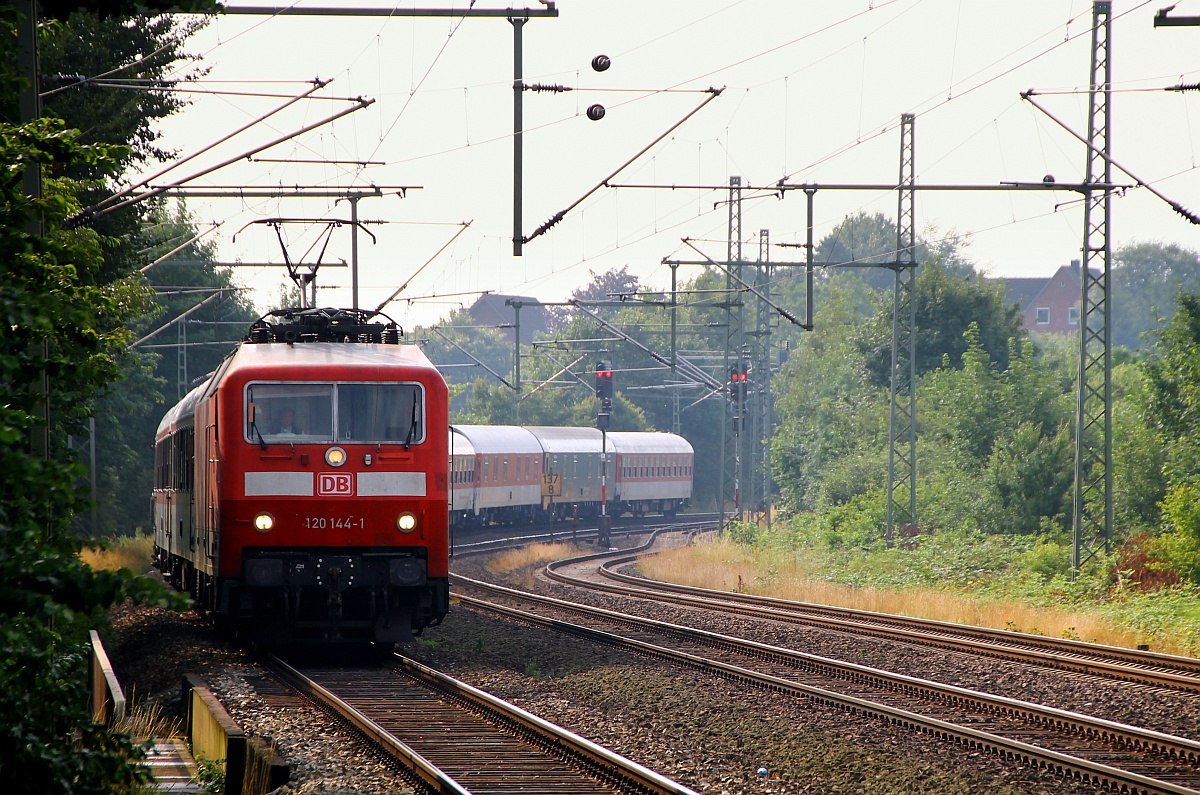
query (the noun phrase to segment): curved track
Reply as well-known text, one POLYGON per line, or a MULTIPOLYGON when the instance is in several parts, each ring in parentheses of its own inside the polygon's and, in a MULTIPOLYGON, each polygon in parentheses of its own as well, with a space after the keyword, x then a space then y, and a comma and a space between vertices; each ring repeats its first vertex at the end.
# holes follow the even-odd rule
POLYGON ((1196 693, 1200 692, 1200 659, 979 627, 707 589, 652 580, 618 571, 649 551, 654 539, 640 547, 615 553, 605 553, 552 563, 546 567, 546 576, 561 583, 628 596, 824 628, 844 632, 949 649, 979 655, 1196 693))
POLYGON ((569 602, 457 577, 461 603, 511 618, 711 671, 772 691, 807 697, 859 713, 870 714, 901 726, 1029 762, 1118 791, 1180 795, 1200 793, 1200 742, 1070 712, 882 671, 790 650, 569 602), (488 594, 491 601, 462 594, 463 589, 488 594), (585 616, 586 627, 574 622, 585 616))

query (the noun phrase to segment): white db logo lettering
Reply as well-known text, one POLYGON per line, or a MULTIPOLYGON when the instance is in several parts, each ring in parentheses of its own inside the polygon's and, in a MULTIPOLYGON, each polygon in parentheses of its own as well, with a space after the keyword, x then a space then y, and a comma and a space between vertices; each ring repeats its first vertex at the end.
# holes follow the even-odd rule
POLYGON ((321 473, 318 479, 318 495, 349 496, 353 496, 352 475, 347 473, 321 473))

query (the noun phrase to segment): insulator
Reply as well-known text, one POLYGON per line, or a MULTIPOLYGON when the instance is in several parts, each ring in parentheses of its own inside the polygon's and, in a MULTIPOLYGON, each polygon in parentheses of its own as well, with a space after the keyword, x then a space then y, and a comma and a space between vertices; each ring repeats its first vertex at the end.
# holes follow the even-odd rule
POLYGON ((533 83, 524 85, 525 90, 537 92, 546 92, 559 93, 568 92, 574 90, 573 88, 564 86, 560 84, 547 84, 533 83))
POLYGON ((73 85, 78 85, 87 82, 88 78, 81 74, 67 74, 57 73, 52 79, 55 85, 62 87, 73 85))
POLYGON ((1175 202, 1170 203, 1170 205, 1174 210, 1186 219, 1193 224, 1200 224, 1200 217, 1185 208, 1185 207, 1175 202))
POLYGON ((1179 92, 1200 90, 1200 83, 1190 83, 1188 84, 1181 84, 1174 86, 1168 87, 1166 91, 1175 91, 1179 92))

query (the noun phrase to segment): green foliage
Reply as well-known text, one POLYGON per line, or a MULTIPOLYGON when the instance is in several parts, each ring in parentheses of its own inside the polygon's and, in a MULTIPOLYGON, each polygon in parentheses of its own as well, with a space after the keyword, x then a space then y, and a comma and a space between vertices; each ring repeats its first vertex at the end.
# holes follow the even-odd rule
MULTIPOLYGON (((593 275, 590 283, 573 294, 580 299, 608 300, 609 294, 628 295, 627 305, 591 308, 603 323, 579 309, 554 314, 551 331, 521 350, 521 392, 519 406, 515 390, 499 382, 497 376, 515 384, 514 343, 498 329, 477 327, 466 312, 455 313, 442 325, 417 331, 416 335, 428 340, 424 349, 452 383, 466 386, 451 405, 454 422, 595 426, 598 405, 594 392, 594 369, 597 359, 610 359, 616 367, 616 392, 610 426, 612 430, 672 430, 674 401, 678 396, 680 432, 695 448, 698 460, 717 460, 726 408, 724 392, 678 377, 673 388, 670 369, 671 335, 661 306, 646 305, 648 299, 663 303, 664 296, 637 291, 636 279, 624 269, 593 275), (622 341, 602 323, 612 324, 635 342, 622 341), (480 376, 482 365, 496 375, 480 376)), ((687 290, 706 296, 724 277, 707 271, 681 287, 677 350, 722 350, 724 310, 703 301, 696 307, 686 301, 687 290)), ((717 467, 697 467, 694 504, 709 504, 716 492, 717 467)))
POLYGON ((175 12, 188 13, 212 13, 219 9, 219 4, 210 0, 139 0, 136 4, 121 0, 43 0, 39 3, 45 16, 62 19, 81 10, 95 14, 103 18, 128 15, 135 10, 153 13, 175 12))
POLYGON ((878 456, 887 434, 887 394, 864 383, 854 348, 844 329, 857 323, 856 294, 851 285, 832 285, 820 309, 823 320, 813 331, 801 337, 775 381, 776 405, 779 425, 772 443, 772 471, 786 505, 795 510, 810 510, 826 504, 839 504, 879 482, 880 473, 886 473, 886 460, 878 456))
MULTIPOLYGON (((1194 551, 1200 548, 1200 468, 1200 439, 1195 432, 1200 420, 1200 294, 1183 293, 1177 298, 1177 311, 1169 323, 1162 329, 1155 349, 1143 366, 1146 379, 1146 413, 1149 424, 1166 451, 1163 469, 1166 479, 1166 488, 1162 506, 1164 520, 1179 535, 1177 551, 1194 561, 1194 551)), ((1200 570, 1188 563, 1184 564, 1194 581, 1200 582, 1200 570)))
MULTIPOLYGON (((176 266, 158 265, 144 275, 155 292, 155 301, 136 316, 126 318, 140 338, 164 328, 136 349, 131 349, 119 360, 123 389, 108 391, 96 406, 97 481, 99 497, 97 533, 106 537, 133 532, 148 519, 145 503, 127 499, 128 493, 150 494, 152 477, 154 433, 167 405, 183 397, 195 380, 214 370, 259 313, 238 295, 230 269, 218 269, 215 246, 198 240, 173 253, 172 260, 190 264, 176 266), (220 290, 221 296, 188 315, 182 335, 174 320, 220 290)), ((183 204, 156 204, 146 209, 145 226, 137 234, 143 258, 152 262, 198 235, 197 225, 183 204)))
POLYGON ((852 497, 844 503, 832 506, 825 515, 825 525, 822 542, 831 549, 842 548, 873 549, 883 542, 883 531, 887 514, 885 496, 877 489, 852 497))
POLYGON ((198 771, 195 780, 200 786, 204 792, 215 793, 225 792, 226 770, 226 760, 209 760, 199 756, 197 760, 198 771))
MULTIPOLYGON (((1007 367, 1014 340, 1018 352, 1027 336, 1020 314, 1014 305, 1005 305, 1003 284, 990 282, 975 272, 937 259, 924 262, 917 272, 913 286, 913 298, 916 316, 916 371, 918 376, 943 366, 945 359, 955 364, 965 355, 970 344, 978 344, 1002 370, 1007 367), (975 331, 970 339, 965 335, 972 326, 975 331)), ((885 387, 889 384, 894 300, 891 289, 877 294, 873 316, 867 323, 859 327, 857 340, 864 357, 864 365, 874 384, 885 387)))
POLYGON ((1134 365, 1126 364, 1114 367, 1113 447, 1114 499, 1115 521, 1122 527, 1151 529, 1158 525, 1161 513, 1160 506, 1166 494, 1167 480, 1164 469, 1168 452, 1147 421, 1149 396, 1146 379, 1140 368, 1134 365))
POLYGON ((74 486, 83 470, 67 460, 31 456, 28 437, 49 425, 41 410, 48 404, 56 431, 78 430, 91 402, 116 377, 118 361, 130 337, 117 321, 144 304, 144 295, 128 286, 98 284, 100 240, 93 230, 60 231, 60 220, 78 208, 70 182, 49 182, 45 199, 32 203, 22 188, 22 171, 34 162, 49 170, 81 163, 101 169, 114 161, 110 147, 78 145, 76 134, 51 119, 19 127, 0 123, 0 394, 5 395, 0 410, 0 639, 5 653, 0 658, 0 763, 7 791, 23 793, 127 792, 146 776, 127 762, 141 756, 128 737, 92 723, 86 705, 82 628, 107 606, 127 597, 178 605, 161 586, 127 572, 93 572, 78 559, 83 542, 67 529, 84 502, 74 486), (34 212, 40 213, 49 232, 39 236, 28 231, 34 212), (44 373, 52 392, 40 387, 44 373))
MULTIPOLYGON (((45 5, 39 40, 42 76, 60 73, 90 76, 119 70, 114 76, 153 83, 159 80, 187 81, 202 73, 179 63, 190 58, 183 50, 185 40, 205 23, 198 18, 173 15, 136 16, 155 11, 156 4, 64 4, 45 5)), ((183 107, 182 95, 167 87, 124 90, 85 84, 48 91, 43 98, 43 115, 63 119, 78 143, 95 144, 104 157, 58 161, 45 188, 49 198, 68 194, 74 211, 112 192, 112 175, 170 156, 160 148, 154 123, 183 107)), ((98 534, 111 535, 128 533, 147 520, 145 502, 127 498, 132 493, 148 494, 152 437, 161 411, 163 385, 152 372, 157 364, 175 380, 175 348, 165 360, 151 350, 133 351, 122 345, 110 346, 107 365, 120 374, 127 387, 100 394, 94 404, 98 534)), ((83 284, 106 293, 107 306, 94 318, 94 328, 104 335, 125 327, 143 336, 163 311, 152 302, 137 271, 151 259, 189 239, 196 231, 181 209, 173 218, 161 207, 148 203, 98 218, 88 229, 67 236, 79 251, 87 248, 90 272, 81 275, 83 284)), ((0 64, 0 117, 16 121, 21 80, 17 78, 16 6, 6 5, 0 15, 0 64)), ((73 447, 83 448, 88 440, 81 434, 85 403, 63 388, 75 379, 54 379, 56 444, 71 444, 70 435, 78 436, 73 447)), ((193 269, 164 268, 151 272, 151 284, 201 285, 193 269)), ((168 321, 204 296, 177 296, 163 300, 168 321)), ((210 370, 209 349, 197 348, 188 363, 193 373, 210 370)), ((235 302, 222 302, 220 311, 193 316, 197 320, 224 319, 235 302)), ((202 247, 196 245, 175 255, 180 259, 190 258, 202 247)), ((149 343, 176 342, 173 332, 149 343)), ((67 296, 68 300, 87 306, 87 296, 67 296)), ((191 340, 205 340, 203 333, 192 333, 191 340)), ((178 8, 201 6, 186 2, 178 8)))
POLYGON ((1057 578, 1065 580, 1069 578, 1072 561, 1072 550, 1063 533, 1041 536, 1029 547, 1020 552, 1016 560, 1018 568, 1032 573, 1048 583, 1057 578))
POLYGON ((1101 603, 1098 607, 1103 614, 1151 639, 1168 637, 1194 657, 1200 654, 1200 586, 1190 585, 1146 593, 1129 594, 1124 598, 1101 603))
POLYGON ((1032 534, 1039 532, 1048 524, 1062 526, 1069 524, 1070 492, 1072 481, 1073 444, 1070 432, 1064 429, 1052 436, 1045 436, 1040 428, 1029 423, 1021 423, 1010 433, 1006 434, 995 445, 982 473, 982 492, 986 495, 980 517, 982 527, 992 533, 1032 534))
POLYGON ((1200 255, 1179 245, 1154 242, 1140 242, 1122 246, 1113 252, 1112 286, 1114 313, 1113 344, 1130 348, 1145 348, 1153 343, 1152 334, 1163 326, 1164 317, 1174 305, 1178 293, 1200 293, 1200 255))
POLYGON ((1192 480, 1174 481, 1169 488, 1163 502, 1164 516, 1176 531, 1200 540, 1200 484, 1192 480))
MULTIPOLYGON (((93 76, 124 67, 115 77, 143 79, 151 85, 160 80, 190 80, 199 75, 180 72, 177 62, 188 57, 182 50, 185 40, 207 23, 201 17, 179 18, 172 15, 134 17, 130 5, 127 16, 102 20, 93 12, 77 11, 60 24, 51 28, 43 39, 40 52, 44 74, 65 73, 93 76)), ((129 148, 119 165, 122 171, 135 164, 168 159, 168 154, 156 144, 160 134, 153 129, 154 122, 176 112, 186 105, 180 94, 170 90, 122 90, 84 85, 50 93, 43 102, 43 115, 60 117, 81 131, 85 142, 121 143, 129 148)), ((68 174, 74 178, 93 177, 96 173, 74 167, 68 174)))

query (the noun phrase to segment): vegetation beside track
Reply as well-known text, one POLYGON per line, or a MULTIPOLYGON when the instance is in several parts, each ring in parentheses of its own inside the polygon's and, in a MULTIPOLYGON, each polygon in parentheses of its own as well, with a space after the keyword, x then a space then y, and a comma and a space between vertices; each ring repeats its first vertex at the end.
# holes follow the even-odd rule
POLYGON ((1200 588, 1187 583, 1148 590, 1129 578, 1085 574, 1072 583, 1069 578, 1070 546, 1050 539, 945 532, 906 540, 895 546, 838 546, 786 524, 770 534, 744 525, 734 525, 726 536, 667 551, 642 561, 640 569, 648 577, 692 585, 935 619, 1131 647, 1146 643, 1155 651, 1200 656, 1200 588))

